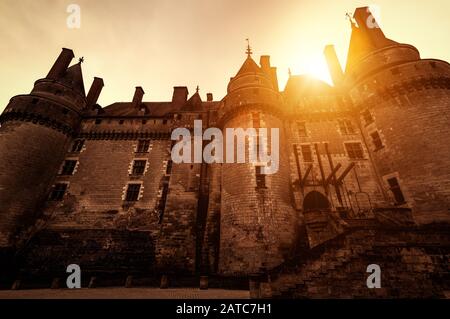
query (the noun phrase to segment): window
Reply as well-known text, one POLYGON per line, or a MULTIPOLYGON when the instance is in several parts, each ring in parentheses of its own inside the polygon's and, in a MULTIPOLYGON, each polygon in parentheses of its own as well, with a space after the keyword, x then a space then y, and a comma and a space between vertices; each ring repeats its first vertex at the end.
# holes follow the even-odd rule
POLYGON ((252 113, 253 128, 260 128, 260 114, 256 112, 254 113, 252 113))
POLYGON ((147 120, 142 120, 142 124, 146 124, 147 122, 147 120))
POLYGON ((256 187, 259 188, 266 188, 266 182, 265 177, 267 176, 263 173, 262 168, 263 170, 263 166, 255 166, 256 172, 256 187))
POLYGON ((61 201, 63 198, 67 188, 67 184, 65 183, 57 183, 59 184, 55 184, 51 192, 50 196, 50 200, 55 201, 61 201))
POLYGON ((162 122, 164 125, 167 124, 167 119, 164 119, 162 122))
POLYGON ((310 145, 301 145, 301 150, 304 162, 313 162, 312 154, 312 150, 310 145))
POLYGON ((95 122, 96 125, 101 124, 102 120, 100 119, 96 119, 95 122))
POLYGON ((61 175, 72 175, 76 166, 77 162, 77 160, 66 160, 64 163, 61 173, 61 175))
POLYGON ((297 125, 298 132, 299 136, 304 137, 308 136, 307 135, 306 123, 304 122, 298 122, 297 125))
POLYGON ((168 187, 168 183, 164 183, 162 191, 160 200, 158 204, 159 219, 159 223, 162 223, 162 221, 165 209, 168 193, 169 189, 168 187))
POLYGON ((84 140, 78 139, 80 140, 75 140, 72 146, 71 152, 77 153, 81 152, 82 149, 84 145, 85 140, 84 140))
POLYGON ((387 179, 388 184, 389 184, 390 191, 393 193, 396 205, 397 204, 401 204, 405 203, 405 199, 400 187, 397 178, 394 177, 392 178, 387 179))
POLYGON ((124 120, 119 120, 119 124, 121 125, 124 124, 124 120))
POLYGON ((347 151, 348 155, 350 159, 364 159, 364 154, 363 149, 361 143, 357 142, 353 143, 345 143, 345 147, 347 151))
POLYGON ((376 131, 370 134, 370 135, 372 139, 372 142, 375 147, 375 150, 379 150, 380 149, 384 146, 380 136, 378 132, 379 131, 376 131))
POLYGON ((144 153, 148 152, 150 144, 150 140, 139 140, 138 142, 137 153, 144 153))
POLYGON ((145 170, 146 162, 146 160, 135 160, 133 164, 132 173, 132 175, 143 175, 145 170))
POLYGON ((368 125, 374 122, 374 119, 370 111, 368 109, 364 111, 361 114, 366 125, 368 125))
POLYGON ((355 134, 355 130, 353 125, 351 121, 349 120, 340 120, 338 121, 339 127, 341 134, 355 134))
POLYGON ((128 186, 126 196, 126 201, 136 201, 138 200, 141 186, 141 184, 128 184, 128 186))

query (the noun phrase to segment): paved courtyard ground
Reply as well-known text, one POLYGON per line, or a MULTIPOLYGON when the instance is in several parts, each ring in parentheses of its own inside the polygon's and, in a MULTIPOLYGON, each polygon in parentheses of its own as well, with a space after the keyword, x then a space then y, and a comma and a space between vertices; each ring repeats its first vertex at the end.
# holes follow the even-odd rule
POLYGON ((94 288, 90 289, 86 288, 76 289, 41 289, 19 290, 0 290, 0 299, 249 299, 249 291, 243 290, 231 290, 215 289, 201 290, 197 288, 164 289, 154 288, 132 288, 115 287, 111 288, 94 288))

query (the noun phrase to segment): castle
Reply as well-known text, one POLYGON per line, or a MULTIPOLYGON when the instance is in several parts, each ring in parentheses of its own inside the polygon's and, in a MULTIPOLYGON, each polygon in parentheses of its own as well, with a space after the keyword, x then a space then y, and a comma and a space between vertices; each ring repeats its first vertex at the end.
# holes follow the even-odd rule
POLYGON ((103 107, 97 104, 104 80, 96 77, 86 95, 80 62, 69 66, 75 53, 64 48, 46 77, 36 81, 31 93, 13 97, 0 117, 0 232, 1 286, 20 278, 22 283, 53 280, 64 276, 67 264, 79 264, 83 272, 83 279, 138 281, 143 278, 163 278, 161 285, 201 274, 204 285, 215 276, 224 282, 238 278, 250 279, 250 289, 254 297, 353 297, 449 296, 450 155, 450 65, 445 61, 421 58, 415 47, 388 39, 380 28, 366 25, 370 15, 368 8, 357 8, 351 21, 351 37, 346 68, 343 72, 332 45, 324 51, 334 86, 306 76, 290 75, 284 90, 278 87, 277 73, 268 56, 261 56, 259 66, 253 59, 249 47, 244 63, 228 84, 226 97, 217 102, 209 92, 204 102, 198 91, 190 96, 187 87, 174 87, 172 100, 167 102, 144 102, 144 89, 137 87, 131 102, 119 102, 103 107), (270 175, 261 174, 261 165, 251 163, 173 163, 171 159, 171 131, 180 127, 191 129, 198 118, 205 128, 280 128, 279 171, 270 175), (366 289, 366 267, 374 262, 382 268, 382 289, 366 289))

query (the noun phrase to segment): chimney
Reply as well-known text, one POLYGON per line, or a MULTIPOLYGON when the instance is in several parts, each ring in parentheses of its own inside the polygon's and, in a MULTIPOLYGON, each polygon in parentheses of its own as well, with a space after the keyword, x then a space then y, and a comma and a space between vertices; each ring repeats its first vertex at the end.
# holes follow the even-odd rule
POLYGON ((277 91, 279 90, 278 85, 277 73, 276 72, 277 68, 275 67, 271 67, 270 62, 270 56, 268 55, 262 55, 260 58, 260 65, 263 72, 268 75, 272 83, 274 89, 277 91))
POLYGON ((90 108, 97 103, 98 98, 101 92, 104 85, 103 79, 96 77, 94 77, 94 79, 87 95, 86 100, 86 105, 89 109, 90 108))
POLYGON ((369 7, 361 7, 356 9, 353 16, 357 23, 359 29, 363 31, 368 37, 373 45, 376 47, 378 47, 386 45, 387 40, 384 34, 381 29, 378 25, 374 17, 371 12, 369 7))
POLYGON ((213 100, 213 94, 211 93, 207 93, 207 102, 212 102, 213 100))
POLYGON ((188 95, 188 91, 187 87, 183 86, 175 86, 174 88, 172 100, 172 103, 176 106, 184 105, 186 103, 188 95))
POLYGON ((324 49, 324 53, 332 80, 335 86, 337 86, 341 84, 343 80, 344 76, 344 74, 340 64, 333 45, 327 45, 324 49))
POLYGON ((53 65, 48 74, 45 78, 52 79, 57 79, 61 77, 64 73, 68 67, 70 63, 74 57, 74 54, 72 50, 63 47, 62 51, 53 65))
POLYGON ((266 55, 262 55, 260 58, 260 65, 263 70, 264 71, 268 71, 270 68, 270 56, 266 55))
POLYGON ((133 98, 132 103, 135 108, 139 108, 142 102, 142 98, 143 98, 145 92, 144 91, 141 86, 137 86, 135 89, 134 97, 133 98))

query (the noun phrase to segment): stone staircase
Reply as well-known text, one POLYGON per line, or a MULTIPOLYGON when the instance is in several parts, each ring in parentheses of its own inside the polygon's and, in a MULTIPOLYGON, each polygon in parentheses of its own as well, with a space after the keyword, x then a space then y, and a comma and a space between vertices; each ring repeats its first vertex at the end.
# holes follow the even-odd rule
MULTIPOLYGON (((309 289, 310 283, 329 278, 334 278, 338 277, 344 267, 348 264, 357 259, 362 255, 368 255, 373 248, 373 233, 363 230, 359 230, 351 233, 341 235, 315 247, 301 258, 304 260, 295 266, 286 266, 278 270, 278 273, 272 274, 272 278, 276 278, 270 283, 271 289, 271 295, 262 297, 281 298, 291 298, 295 296, 300 298, 299 293, 303 292, 307 293, 308 298, 314 297, 314 289, 309 289)), ((324 292, 319 292, 320 296, 324 292)))

